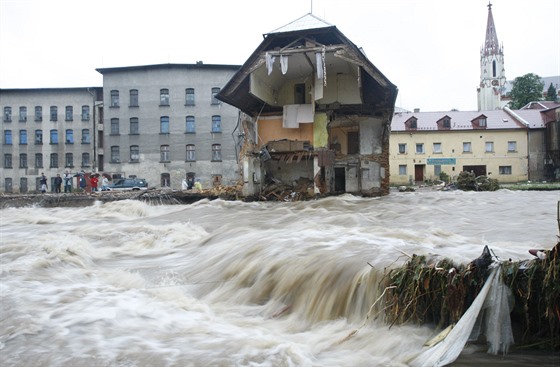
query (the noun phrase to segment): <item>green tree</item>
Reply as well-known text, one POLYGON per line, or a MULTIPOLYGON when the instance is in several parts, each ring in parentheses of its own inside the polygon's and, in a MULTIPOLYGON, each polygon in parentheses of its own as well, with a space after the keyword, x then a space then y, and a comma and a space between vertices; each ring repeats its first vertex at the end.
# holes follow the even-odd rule
POLYGON ((542 95, 544 84, 539 76, 533 73, 529 73, 523 76, 517 78, 513 82, 513 86, 510 95, 511 99, 510 106, 513 109, 518 109, 530 102, 543 100, 542 95))
POLYGON ((548 101, 552 101, 557 102, 558 100, 558 96, 556 88, 554 87, 552 83, 551 83, 547 91, 546 100, 548 101))

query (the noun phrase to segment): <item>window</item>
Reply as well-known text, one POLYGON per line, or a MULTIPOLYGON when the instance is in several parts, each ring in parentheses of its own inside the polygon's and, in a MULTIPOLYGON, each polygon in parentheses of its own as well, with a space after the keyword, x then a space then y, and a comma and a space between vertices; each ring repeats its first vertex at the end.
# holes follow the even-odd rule
POLYGON ((440 142, 436 143, 433 143, 433 153, 442 153, 442 143, 438 143, 440 142))
POLYGON ((407 147, 406 143, 399 143, 398 146, 398 150, 399 154, 406 154, 406 145, 407 147))
POLYGON ((28 167, 27 154, 23 153, 19 155, 19 167, 22 168, 26 168, 28 167))
POLYGON ((50 144, 58 144, 58 130, 54 129, 50 130, 50 144))
POLYGON ((5 192, 8 193, 12 193, 13 191, 13 187, 12 178, 5 178, 5 186, 4 184, 5 192))
POLYGON ((410 129, 417 129, 417 121, 418 120, 414 119, 410 121, 410 129))
POLYGON ((399 175, 407 175, 407 166, 405 165, 399 165, 399 175))
POLYGON ((516 152, 517 150, 517 146, 516 141, 508 141, 508 152, 516 152))
POLYGON ((41 122, 42 120, 42 106, 35 106, 35 121, 37 122, 41 122))
POLYGON ((139 146, 137 145, 133 145, 131 146, 130 147, 130 161, 133 162, 139 162, 139 146))
POLYGON ((129 106, 132 107, 137 107, 139 106, 139 102, 138 95, 139 97, 138 90, 136 89, 131 89, 130 92, 130 102, 129 106))
POLYGON ((499 174, 502 175, 511 175, 512 173, 512 167, 510 166, 499 166, 499 174))
POLYGON ((119 107, 119 91, 117 90, 111 90, 110 95, 110 107, 119 107))
POLYGON ((56 153, 52 153, 50 156, 50 168, 58 168, 58 154, 56 153))
POLYGON ((81 166, 83 167, 87 167, 91 165, 90 160, 90 154, 88 153, 82 153, 82 162, 81 166))
POLYGON ((27 145, 27 131, 25 130, 20 130, 19 133, 19 141, 20 145, 27 145))
POLYGON ((169 162, 170 160, 170 156, 169 145, 162 145, 160 148, 160 161, 163 162, 169 162))
POLYGON ((439 178, 441 174, 442 170, 441 169, 441 165, 434 165, 434 176, 438 177, 439 178))
POLYGON ((163 134, 169 134, 170 129, 169 124, 169 117, 167 116, 162 116, 160 119, 160 133, 163 134))
POLYGON ((195 92, 194 88, 187 88, 186 90, 185 105, 188 106, 194 106, 195 104, 195 92))
POLYGON ((221 131, 221 116, 217 115, 213 115, 215 116, 212 116, 212 132, 215 133, 220 133, 221 131))
POLYGON ((73 130, 71 129, 67 129, 65 133, 66 133, 66 138, 65 140, 66 144, 74 144, 73 130))
POLYGON ((472 150, 471 146, 471 142, 463 142, 463 153, 470 153, 472 150))
POLYGON ((130 119, 130 134, 133 135, 138 135, 139 133, 139 119, 135 117, 131 118, 130 119))
POLYGON ((65 167, 69 167, 70 168, 74 166, 73 161, 73 153, 66 153, 65 156, 65 167))
POLYGON ((160 89, 160 106, 169 106, 169 90, 167 89, 160 89))
POLYGON ((65 121, 73 121, 73 107, 71 106, 66 106, 65 109, 65 121))
POLYGON ((111 135, 119 135, 119 119, 117 118, 112 118, 111 121, 111 135))
POLYGON ((87 105, 83 105, 82 108, 81 117, 82 121, 89 121, 90 117, 90 113, 89 106, 87 105))
POLYGON ((160 182, 162 187, 169 187, 170 185, 170 174, 168 173, 162 173, 160 177, 161 178, 160 182))
POLYGON ((43 133, 41 129, 37 129, 36 131, 35 129, 35 144, 38 145, 44 144, 43 143, 43 133))
POLYGON ((90 130, 88 129, 82 129, 82 135, 81 140, 82 144, 90 144, 90 130))
POLYGON ((443 120, 443 127, 446 128, 450 128, 451 126, 450 122, 450 118, 449 117, 445 117, 443 120))
POLYGON ((7 106, 9 107, 4 107, 4 116, 3 121, 6 122, 11 122, 12 116, 12 111, 11 107, 7 106))
POLYGON ((120 151, 119 146, 111 146, 111 163, 120 163, 120 151))
POLYGON ((50 121, 55 121, 55 123, 58 119, 58 111, 57 106, 51 106, 50 109, 50 121))
MULTIPOLYGON (((212 95, 211 104, 216 105, 220 103, 220 102, 216 97, 219 92, 220 92, 220 88, 216 87, 214 87, 213 89, 212 87, 211 93, 212 95)), ((303 103, 305 103, 304 101, 303 103)))
POLYGON ((480 118, 479 121, 479 126, 482 127, 486 127, 487 125, 487 119, 485 118, 480 118))
POLYGON ((4 168, 13 168, 12 163, 12 154, 5 154, 4 157, 4 168))
POLYGON ((36 153, 35 156, 35 167, 38 168, 43 168, 43 154, 41 153, 36 153))
POLYGON ((27 122, 27 107, 23 106, 22 106, 20 107, 19 108, 19 121, 22 122, 27 122))
POLYGON ((185 132, 188 133, 194 133, 196 132, 195 125, 195 117, 193 116, 186 116, 186 128, 185 132))
POLYGON ((189 162, 196 161, 196 154, 195 145, 193 144, 190 144, 186 145, 186 161, 191 161, 189 162))
POLYGON ((485 145, 485 152, 493 152, 494 150, 494 143, 492 142, 486 142, 485 145))
POLYGON ((12 145, 12 131, 10 130, 5 130, 4 133, 4 144, 7 145, 12 145))
POLYGON ((221 145, 219 144, 213 144, 212 147, 212 161, 220 161, 222 160, 222 156, 221 145))
POLYGON ((416 143, 416 153, 419 154, 424 154, 424 144, 422 143, 416 143))

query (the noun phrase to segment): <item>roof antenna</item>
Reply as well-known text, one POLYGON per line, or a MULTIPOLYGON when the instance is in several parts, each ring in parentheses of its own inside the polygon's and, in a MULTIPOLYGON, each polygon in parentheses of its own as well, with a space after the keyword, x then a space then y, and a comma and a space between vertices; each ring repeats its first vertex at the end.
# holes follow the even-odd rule
POLYGON ((313 14, 313 0, 310 0, 310 14, 313 14))

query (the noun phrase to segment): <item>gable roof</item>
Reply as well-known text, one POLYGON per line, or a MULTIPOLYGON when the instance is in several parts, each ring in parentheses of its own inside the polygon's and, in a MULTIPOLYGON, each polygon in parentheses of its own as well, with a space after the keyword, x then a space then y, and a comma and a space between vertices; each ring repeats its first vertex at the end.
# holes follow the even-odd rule
POLYGON ((545 126, 539 110, 505 110, 471 111, 456 111, 434 112, 415 112, 395 113, 391 123, 391 132, 410 132, 411 130, 406 128, 405 122, 412 117, 416 117, 417 125, 416 131, 438 131, 437 122, 447 115, 451 120, 451 127, 447 130, 458 131, 479 130, 473 125, 473 121, 482 116, 486 116, 486 125, 485 130, 525 129, 526 128, 541 128, 545 126))

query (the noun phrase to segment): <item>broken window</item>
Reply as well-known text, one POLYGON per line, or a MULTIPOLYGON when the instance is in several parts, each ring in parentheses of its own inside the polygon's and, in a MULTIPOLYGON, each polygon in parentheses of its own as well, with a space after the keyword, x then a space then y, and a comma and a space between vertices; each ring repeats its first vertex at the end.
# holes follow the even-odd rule
POLYGON ((348 142, 347 154, 359 154, 359 132, 355 131, 349 131, 347 135, 347 144, 348 142))
POLYGON ((303 84, 295 84, 294 89, 294 104, 305 104, 305 84, 301 83, 303 84))

